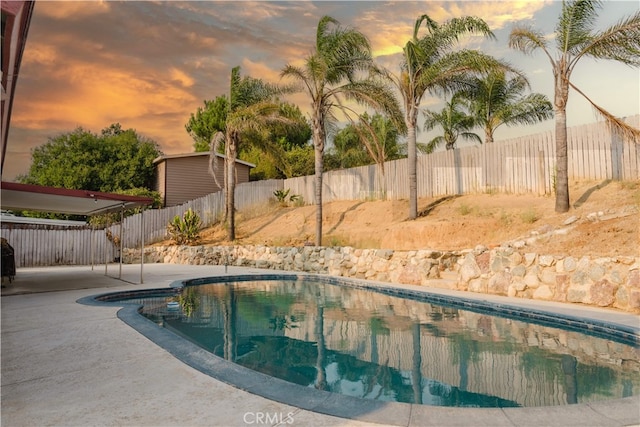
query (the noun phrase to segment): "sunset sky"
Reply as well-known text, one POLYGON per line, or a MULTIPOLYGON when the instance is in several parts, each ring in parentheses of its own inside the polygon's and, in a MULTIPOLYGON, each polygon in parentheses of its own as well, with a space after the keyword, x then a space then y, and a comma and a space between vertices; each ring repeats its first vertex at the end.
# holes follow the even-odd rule
MULTIPOLYGON (((534 90, 553 98, 553 79, 548 59, 540 52, 530 57, 507 47, 508 35, 514 24, 526 24, 552 35, 561 6, 559 1, 448 1, 399 2, 367 1, 297 1, 285 2, 247 1, 151 2, 79 1, 57 2, 38 0, 35 6, 17 85, 3 177, 6 182, 29 170, 31 149, 47 142, 48 138, 82 127, 95 133, 116 122, 156 141, 165 154, 193 152, 193 142, 184 127, 190 116, 205 101, 227 93, 230 69, 239 64, 243 74, 278 83, 280 70, 288 63, 299 64, 313 49, 318 20, 326 14, 363 32, 370 39, 377 62, 394 72, 398 72, 402 47, 410 37, 417 17, 426 13, 438 22, 466 15, 482 17, 495 33, 497 40, 465 39, 464 46, 478 49, 509 62, 525 72, 534 90)), ((639 70, 611 62, 596 62, 586 58, 577 65, 572 81, 595 101, 616 115, 629 116, 640 113, 640 75, 639 70)), ((604 27, 634 13, 639 7, 638 0, 605 2, 598 22, 604 27)), ((569 126, 597 121, 592 109, 573 91, 568 108, 569 126)), ((514 128, 499 128, 497 140, 553 129, 553 120, 540 125, 514 128)), ((306 113, 308 101, 302 94, 289 98, 306 113)), ((421 107, 440 109, 441 100, 428 97, 421 107)), ((432 134, 420 133, 417 140, 426 141, 432 134)))

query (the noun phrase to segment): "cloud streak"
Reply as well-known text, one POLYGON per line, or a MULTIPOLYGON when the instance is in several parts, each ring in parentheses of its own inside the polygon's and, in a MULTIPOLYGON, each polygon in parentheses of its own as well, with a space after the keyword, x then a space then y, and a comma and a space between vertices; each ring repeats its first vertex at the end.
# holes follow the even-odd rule
MULTIPOLYGON (((505 38, 514 23, 528 23, 552 32, 559 4, 547 1, 444 1, 414 2, 350 1, 342 2, 306 1, 272 2, 261 1, 131 2, 94 1, 58 2, 43 1, 36 4, 25 51, 14 104, 7 156, 16 159, 5 163, 4 180, 29 170, 24 154, 52 137, 80 126, 95 132, 117 122, 157 141, 166 153, 190 152, 193 143, 184 128, 189 116, 205 101, 227 93, 231 68, 240 64, 243 74, 273 82, 279 81, 280 72, 287 63, 300 64, 314 47, 317 22, 324 15, 330 15, 345 25, 356 27, 369 37, 378 60, 393 72, 398 72, 401 49, 412 34, 415 20, 423 13, 440 22, 465 14, 484 18, 499 38, 496 42, 469 38, 464 43, 510 61, 528 73, 535 91, 552 94, 550 70, 545 58, 529 58, 508 49, 505 38)), ((290 98, 305 111, 309 102, 302 94, 290 98)), ((630 76, 615 70, 621 81, 628 81, 630 76)), ((434 97, 425 102, 425 106, 438 104, 434 97)), ((631 80, 625 94, 638 86, 631 80)))

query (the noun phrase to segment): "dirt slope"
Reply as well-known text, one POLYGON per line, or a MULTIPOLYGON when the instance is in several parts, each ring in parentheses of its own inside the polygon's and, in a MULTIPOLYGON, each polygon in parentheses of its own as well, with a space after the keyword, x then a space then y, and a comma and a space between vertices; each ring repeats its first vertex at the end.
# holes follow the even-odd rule
MULTIPOLYGON (((507 242, 520 242, 527 240, 527 251, 549 254, 604 256, 629 255, 640 256, 639 216, 640 198, 640 182, 583 182, 573 184, 570 193, 573 208, 566 214, 555 214, 553 196, 490 194, 469 195, 436 199, 420 199, 419 204, 420 217, 414 221, 407 221, 408 201, 348 201, 329 203, 324 206, 323 241, 324 246, 352 246, 362 248, 383 248, 406 250, 427 248, 444 250, 474 248, 478 243, 491 247, 507 242), (532 236, 538 238, 534 244, 531 240, 532 236)), ((314 242, 315 228, 315 206, 282 207, 275 203, 237 215, 237 244, 262 244, 278 246, 291 246, 314 242)), ((221 225, 202 231, 202 244, 228 245, 225 232, 221 225)))

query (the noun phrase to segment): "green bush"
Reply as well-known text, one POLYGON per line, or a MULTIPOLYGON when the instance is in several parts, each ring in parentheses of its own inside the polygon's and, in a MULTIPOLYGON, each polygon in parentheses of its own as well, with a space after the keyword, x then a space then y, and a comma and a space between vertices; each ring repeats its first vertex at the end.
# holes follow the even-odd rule
POLYGON ((169 222, 167 229, 173 240, 178 244, 196 244, 200 238, 199 234, 202 224, 199 215, 191 209, 187 210, 181 219, 179 215, 175 216, 172 221, 169 222))
POLYGON ((300 206, 304 205, 304 201, 301 195, 291 194, 293 195, 289 196, 290 189, 284 190, 277 190, 273 193, 276 199, 280 205, 284 207, 289 206, 289 203, 291 203, 295 206, 300 206), (289 202, 287 202, 287 195, 289 198, 289 202))
POLYGON ((290 191, 290 189, 285 189, 287 190, 277 190, 273 193, 277 200, 280 204, 284 204, 286 203, 286 199, 290 191))

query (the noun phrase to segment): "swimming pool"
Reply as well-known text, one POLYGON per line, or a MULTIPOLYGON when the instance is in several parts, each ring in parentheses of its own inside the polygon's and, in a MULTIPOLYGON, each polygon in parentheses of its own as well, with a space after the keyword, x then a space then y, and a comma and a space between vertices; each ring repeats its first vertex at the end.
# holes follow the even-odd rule
MULTIPOLYGON (((173 291, 161 290, 103 295, 97 299, 143 305, 142 313, 157 324, 205 349, 198 363, 211 364, 212 354, 270 376, 280 378, 314 391, 322 390, 351 397, 427 405, 489 407, 566 405, 637 395, 640 386, 637 335, 594 322, 586 325, 584 319, 552 318, 546 314, 455 298, 442 298, 424 293, 372 286, 364 282, 325 277, 267 275, 259 277, 206 278, 186 281, 173 291), (180 303, 177 310, 166 305, 171 299, 180 303), (577 331, 588 328, 589 336, 577 331)), ((247 376, 238 383, 237 368, 227 368, 226 381, 245 388, 247 376)))

